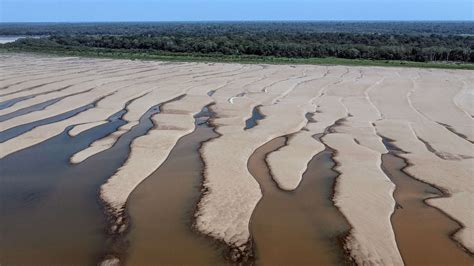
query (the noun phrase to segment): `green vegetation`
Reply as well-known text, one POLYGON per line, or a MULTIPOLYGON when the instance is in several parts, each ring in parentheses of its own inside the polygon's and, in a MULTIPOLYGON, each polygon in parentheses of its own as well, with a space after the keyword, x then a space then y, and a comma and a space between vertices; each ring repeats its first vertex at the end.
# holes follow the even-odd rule
POLYGON ((307 64, 330 65, 367 66, 404 67, 432 68, 455 69, 463 69, 474 70, 474 64, 466 63, 459 64, 455 63, 450 64, 444 63, 431 63, 388 60, 344 59, 331 57, 325 58, 292 58, 276 57, 254 56, 239 56, 184 54, 182 53, 152 53, 145 51, 137 51, 109 49, 102 48, 83 50, 66 49, 60 50, 51 50, 47 51, 40 49, 4 48, 0 48, 0 52, 28 52, 64 56, 74 56, 100 58, 129 59, 132 60, 152 60, 167 61, 190 62, 220 62, 254 64, 307 64))
POLYGON ((227 23, 124 23, 40 24, 0 24, 0 34, 18 35, 22 34, 33 35, 49 34, 41 38, 22 38, 13 43, 0 45, 0 51, 24 51, 85 56, 139 59, 220 62, 314 64, 332 64, 454 68, 474 69, 474 23, 466 22, 452 22, 448 23, 434 22, 316 22, 292 23, 288 22, 246 23, 227 23))
POLYGON ((372 21, 342 21, 296 22, 274 21, 272 22, 134 22, 92 23, 0 23, 0 35, 69 35, 73 34, 82 35, 145 35, 149 34, 160 35, 169 35, 177 32, 187 35, 207 33, 220 35, 230 33, 246 32, 252 34, 266 31, 271 32, 316 33, 367 33, 390 34, 429 35, 433 34, 440 35, 474 35, 474 21, 431 22, 387 21, 386 22, 372 21))

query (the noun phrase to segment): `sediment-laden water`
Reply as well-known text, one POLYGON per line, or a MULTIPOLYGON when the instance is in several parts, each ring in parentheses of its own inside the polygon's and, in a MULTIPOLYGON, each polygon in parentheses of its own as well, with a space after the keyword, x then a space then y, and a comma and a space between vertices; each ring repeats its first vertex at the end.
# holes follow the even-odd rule
POLYGON ((408 165, 403 159, 392 153, 382 155, 382 166, 385 172, 396 186, 394 197, 397 203, 397 207, 391 218, 398 246, 403 259, 406 265, 474 265, 474 258, 467 253, 450 237, 452 233, 459 229, 460 225, 439 210, 426 204, 424 201, 429 198, 438 197, 442 197, 443 193, 434 187, 417 180, 403 172, 402 169, 408 165))
POLYGON ((221 244, 192 230, 193 215, 201 193, 201 186, 203 179, 202 174, 204 166, 199 153, 199 149, 202 143, 218 136, 213 129, 201 122, 196 128, 194 132, 181 138, 171 152, 168 158, 157 170, 135 189, 130 198, 127 207, 131 221, 131 226, 127 238, 129 246, 125 260, 127 265, 219 265, 227 263, 224 258, 225 247, 221 244))
POLYGON ((331 169, 336 165, 331 158, 331 150, 327 149, 314 157, 310 162, 299 187, 291 192, 280 190, 272 178, 265 160, 267 154, 285 145, 285 137, 279 137, 267 143, 254 152, 248 163, 249 170, 259 183, 262 189, 263 197, 258 204, 253 214, 251 222, 251 230, 256 252, 256 261, 258 265, 336 265, 346 263, 342 245, 340 238, 349 230, 349 226, 345 219, 332 202, 333 186, 338 173, 331 169))
POLYGON ((1 169, 0 176, 1 180, 0 193, 1 208, 0 241, 0 260, 3 265, 95 265, 110 248, 109 238, 106 233, 106 226, 103 208, 98 195, 100 186, 124 163, 128 155, 131 141, 147 132, 153 125, 149 118, 152 114, 158 112, 158 108, 152 108, 141 118, 140 123, 129 132, 123 135, 112 148, 96 155, 78 165, 69 165, 69 157, 88 146, 95 140, 106 136, 125 123, 123 120, 116 120, 84 132, 75 137, 70 137, 67 133, 68 128, 61 134, 37 145, 10 155, 0 160, 1 169))
POLYGON ((28 149, 17 152, 1 160, 1 184, 0 188, 1 214, 2 219, 0 228, 1 234, 0 241, 1 259, 2 265, 64 265, 72 263, 79 265, 92 265, 96 263, 105 246, 104 221, 103 214, 98 199, 98 187, 118 167, 127 155, 127 150, 116 149, 98 156, 97 160, 91 160, 80 165, 72 166, 68 163, 69 157, 76 152, 84 148, 95 139, 106 135, 114 130, 120 123, 111 123, 93 129, 83 133, 74 138, 69 137, 66 132, 28 149))

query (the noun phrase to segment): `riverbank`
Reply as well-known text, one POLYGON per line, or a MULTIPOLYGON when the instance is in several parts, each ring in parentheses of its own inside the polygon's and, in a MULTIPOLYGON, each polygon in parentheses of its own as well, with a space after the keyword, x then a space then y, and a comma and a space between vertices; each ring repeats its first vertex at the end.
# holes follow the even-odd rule
POLYGON ((466 63, 438 62, 421 62, 390 60, 347 59, 333 57, 323 58, 294 58, 263 56, 232 56, 220 55, 198 54, 176 53, 156 53, 145 51, 140 51, 116 49, 109 49, 97 48, 89 49, 59 48, 56 50, 45 50, 41 48, 10 48, 0 47, 0 53, 29 53, 41 55, 47 55, 64 56, 68 57, 73 56, 89 58, 105 58, 118 59, 141 60, 166 61, 179 62, 201 62, 255 64, 283 64, 314 65, 332 65, 355 66, 370 66, 393 67, 424 68, 449 69, 461 69, 474 70, 474 64, 466 63))

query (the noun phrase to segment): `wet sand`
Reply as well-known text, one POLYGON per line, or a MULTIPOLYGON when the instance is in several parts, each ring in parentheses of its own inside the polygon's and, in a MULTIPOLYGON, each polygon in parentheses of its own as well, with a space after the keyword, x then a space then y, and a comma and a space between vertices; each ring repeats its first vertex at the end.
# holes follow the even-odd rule
POLYGON ((394 197, 398 205, 391 219, 398 246, 405 264, 408 265, 474 265, 474 258, 464 251, 461 246, 452 239, 451 235, 460 228, 459 224, 451 219, 439 210, 424 203, 424 199, 443 196, 442 192, 432 186, 414 179, 401 171, 406 165, 404 160, 392 154, 386 154, 382 156, 382 166, 384 170, 396 186, 394 197))
POLYGON ((127 205, 131 221, 131 227, 127 238, 130 248, 127 252, 125 264, 130 265, 218 265, 225 264, 224 254, 225 246, 192 230, 193 217, 196 205, 199 199, 201 191, 202 173, 204 166, 198 151, 202 142, 218 136, 212 129, 205 124, 198 125, 194 132, 180 139, 165 162, 133 192, 127 205))
POLYGON ((338 173, 330 169, 334 166, 330 150, 325 150, 314 157, 310 162, 299 187, 291 192, 280 190, 272 179, 265 160, 267 154, 285 145, 285 138, 281 137, 273 140, 256 150, 249 160, 248 165, 249 170, 259 183, 263 192, 263 197, 258 204, 253 214, 250 225, 256 252, 256 261, 258 265, 339 265, 349 263, 345 260, 342 243, 337 240, 349 230, 349 226, 342 215, 332 203, 333 186, 338 173))

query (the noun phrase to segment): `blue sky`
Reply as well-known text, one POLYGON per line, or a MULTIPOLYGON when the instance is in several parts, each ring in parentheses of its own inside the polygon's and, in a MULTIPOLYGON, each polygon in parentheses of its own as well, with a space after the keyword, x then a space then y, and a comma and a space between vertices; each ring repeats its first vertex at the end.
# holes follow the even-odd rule
POLYGON ((239 0, 117 0, 0 0, 0 22, 72 22, 95 21, 187 21, 242 20, 470 20, 474 20, 474 0, 239 0))

